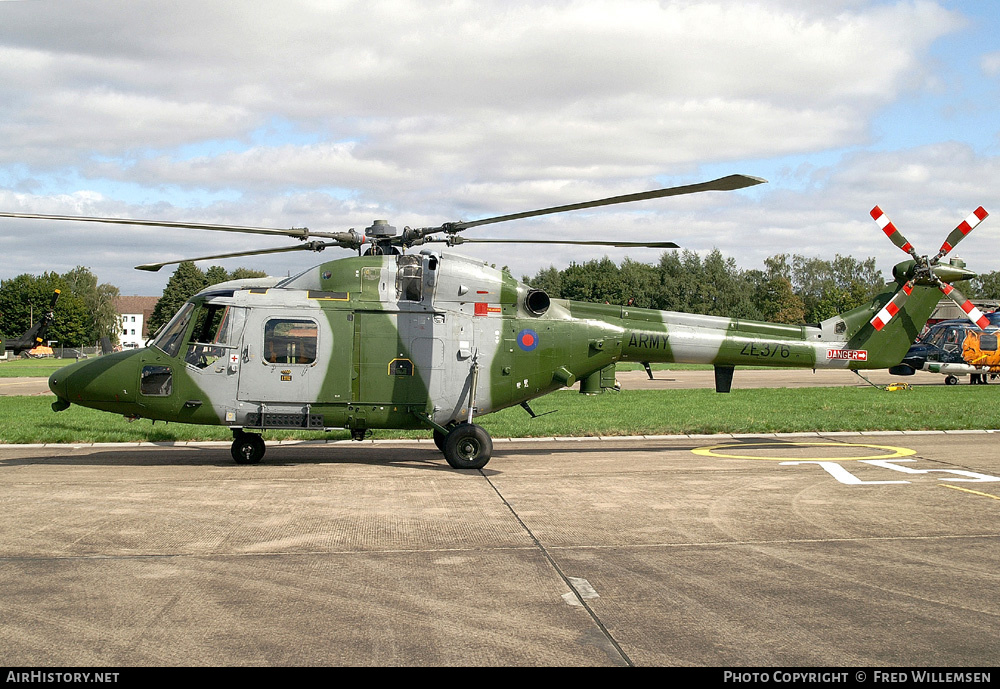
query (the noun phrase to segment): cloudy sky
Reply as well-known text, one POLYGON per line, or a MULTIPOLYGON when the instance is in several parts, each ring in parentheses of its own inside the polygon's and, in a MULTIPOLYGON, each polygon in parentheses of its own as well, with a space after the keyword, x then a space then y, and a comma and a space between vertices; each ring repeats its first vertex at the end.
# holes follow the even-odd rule
MULTIPOLYGON (((410 2, 295 0, 275 2, 0 0, 0 211, 159 219, 335 231, 364 228, 380 217, 399 227, 432 226, 712 179, 736 172, 762 177, 770 183, 747 190, 671 198, 474 228, 469 236, 649 240, 669 240, 702 253, 717 248, 746 268, 759 268, 770 254, 876 256, 885 275, 902 255, 880 232, 868 212, 877 203, 922 253, 934 253, 948 231, 980 204, 995 213, 955 251, 978 271, 1000 270, 1000 17, 993 2, 825 0, 822 4, 785 0, 690 2, 637 0, 410 2)), ((61 222, 0 219, 0 278, 86 266, 126 294, 160 295, 172 269, 140 273, 131 266, 157 260, 283 245, 283 240, 191 230, 159 230, 61 222)), ((512 269, 516 276, 608 255, 620 261, 625 250, 466 245, 460 251, 512 269)), ((349 253, 329 250, 222 261, 285 275, 349 253)), ((628 250, 635 260, 657 262, 660 250, 628 250)))

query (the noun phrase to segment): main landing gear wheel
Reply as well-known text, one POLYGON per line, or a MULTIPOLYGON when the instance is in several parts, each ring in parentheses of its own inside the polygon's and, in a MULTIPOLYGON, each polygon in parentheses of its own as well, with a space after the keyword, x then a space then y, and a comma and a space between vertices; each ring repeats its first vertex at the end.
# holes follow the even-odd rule
POLYGON ((448 436, 435 429, 433 432, 433 439, 436 446, 443 454, 445 450, 445 443, 448 436))
POLYGON ((444 455, 450 466, 456 469, 480 469, 486 465, 490 459, 493 447, 491 437, 483 428, 473 424, 462 423, 451 430, 444 441, 444 455))
POLYGON ((945 384, 948 385, 954 385, 958 383, 958 381, 957 377, 950 375, 948 375, 945 379, 945 384))
POLYGON ((234 434, 234 440, 231 449, 231 453, 233 458, 237 464, 256 464, 260 462, 265 453, 265 443, 260 435, 253 433, 247 433, 240 431, 234 434))

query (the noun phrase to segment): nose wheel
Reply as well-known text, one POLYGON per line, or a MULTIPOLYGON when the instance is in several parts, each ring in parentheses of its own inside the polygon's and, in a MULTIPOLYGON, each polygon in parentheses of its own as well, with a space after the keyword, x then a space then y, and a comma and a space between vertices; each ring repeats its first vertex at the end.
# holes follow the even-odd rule
POLYGON ((256 464, 260 462, 265 453, 265 444, 262 438, 259 434, 243 432, 241 429, 234 431, 234 439, 231 449, 231 455, 237 464, 256 464))
POLYGON ((456 469, 480 469, 488 463, 491 457, 493 446, 491 437, 485 429, 474 424, 463 423, 453 427, 445 437, 435 430, 435 442, 442 450, 449 465, 456 469))

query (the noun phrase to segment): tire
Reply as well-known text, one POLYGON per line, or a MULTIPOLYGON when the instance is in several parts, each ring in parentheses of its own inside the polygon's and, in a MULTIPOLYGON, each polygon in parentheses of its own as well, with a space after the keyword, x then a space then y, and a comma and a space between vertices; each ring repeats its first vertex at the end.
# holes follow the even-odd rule
POLYGON ((238 464, 258 464, 262 459, 265 453, 266 447, 261 435, 241 432, 235 435, 231 450, 231 454, 234 460, 238 464))
POLYGON ((443 453, 445 452, 445 445, 447 437, 448 436, 435 429, 433 432, 433 439, 435 444, 439 450, 443 453))
MULTIPOLYGON (((445 452, 445 446, 447 438, 447 433, 442 433, 436 429, 433 430, 433 440, 438 449, 443 453, 445 452)), ((457 424, 451 422, 444 427, 450 432, 457 424)))
POLYGON ((493 447, 490 435, 482 428, 473 424, 463 423, 452 429, 445 440, 444 455, 450 466, 456 469, 480 469, 488 463, 491 457, 493 447))
POLYGON ((945 384, 948 385, 954 385, 958 383, 958 379, 954 376, 950 375, 945 378, 945 384))

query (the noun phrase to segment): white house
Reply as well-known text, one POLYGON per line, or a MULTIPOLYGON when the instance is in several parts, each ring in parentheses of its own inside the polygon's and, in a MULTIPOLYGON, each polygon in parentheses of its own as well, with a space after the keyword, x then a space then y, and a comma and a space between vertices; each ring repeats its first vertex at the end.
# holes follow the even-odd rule
POLYGON ((159 297, 127 296, 116 299, 116 308, 120 320, 119 341, 123 349, 143 347, 150 335, 148 331, 147 324, 159 297))

